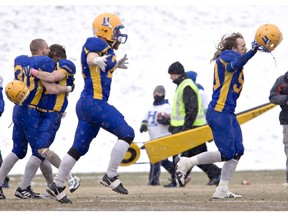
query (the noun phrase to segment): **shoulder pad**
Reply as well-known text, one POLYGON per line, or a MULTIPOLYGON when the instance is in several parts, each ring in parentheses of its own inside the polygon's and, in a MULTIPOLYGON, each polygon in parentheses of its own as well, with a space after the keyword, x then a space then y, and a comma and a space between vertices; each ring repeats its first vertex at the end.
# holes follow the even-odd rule
POLYGON ((84 46, 85 46, 86 49, 90 52, 94 52, 98 53, 104 51, 109 46, 106 42, 101 39, 95 37, 91 37, 89 38, 88 38, 84 46))
POLYGON ((76 68, 75 64, 71 61, 66 59, 63 59, 59 60, 59 67, 62 69, 66 70, 69 74, 74 75, 76 72, 76 68))
POLYGON ((56 65, 54 60, 53 60, 47 56, 33 56, 31 57, 30 58, 30 66, 36 69, 43 71, 51 72, 54 71, 56 65))
POLYGON ((228 62, 232 61, 233 60, 237 57, 241 55, 240 54, 232 50, 227 50, 223 51, 220 55, 220 57, 223 61, 228 62))
POLYGON ((14 67, 15 65, 19 65, 21 64, 23 66, 28 66, 29 64, 29 57, 26 55, 19 55, 21 56, 17 56, 14 61, 14 67))

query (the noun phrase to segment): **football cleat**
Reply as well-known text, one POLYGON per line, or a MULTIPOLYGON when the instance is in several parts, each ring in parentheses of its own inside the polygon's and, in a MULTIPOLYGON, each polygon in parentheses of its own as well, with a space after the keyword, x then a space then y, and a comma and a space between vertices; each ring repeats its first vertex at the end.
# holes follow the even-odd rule
POLYGON ((69 189, 71 193, 72 193, 78 189, 80 185, 80 178, 72 174, 71 173, 71 177, 68 181, 69 189))
POLYGON ((2 186, 2 188, 9 188, 9 179, 10 181, 9 177, 6 177, 2 186))
POLYGON ((118 193, 126 195, 128 194, 128 191, 124 188, 122 184, 118 178, 118 176, 112 177, 114 178, 110 178, 106 175, 108 174, 105 174, 100 182, 100 183, 106 187, 112 188, 112 190, 118 193))
POLYGON ((220 181, 220 177, 216 177, 218 178, 214 178, 210 180, 208 180, 210 181, 206 184, 210 186, 216 185, 217 187, 220 181))
POLYGON ((178 182, 172 182, 163 186, 167 188, 179 187, 177 183, 178 182))
POLYGON ((181 158, 177 156, 175 159, 176 175, 180 185, 181 186, 187 185, 185 183, 185 177, 188 171, 192 169, 193 167, 193 166, 190 159, 186 157, 181 157, 181 158))
POLYGON ((0 199, 6 199, 6 198, 2 189, 2 187, 0 187, 0 199))
POLYGON ((55 197, 57 201, 63 204, 70 204, 73 202, 69 199, 68 199, 64 191, 65 189, 65 187, 57 187, 55 183, 54 182, 50 184, 46 190, 51 196, 55 197))
POLYGON ((40 193, 36 193, 32 190, 31 186, 26 187, 28 188, 23 189, 22 190, 19 186, 16 190, 14 194, 17 197, 23 199, 41 199, 41 197, 40 193))
POLYGON ((242 196, 240 195, 235 194, 231 192, 226 189, 220 188, 221 189, 217 188, 214 194, 213 193, 212 199, 223 199, 228 198, 233 199, 242 198, 242 196))

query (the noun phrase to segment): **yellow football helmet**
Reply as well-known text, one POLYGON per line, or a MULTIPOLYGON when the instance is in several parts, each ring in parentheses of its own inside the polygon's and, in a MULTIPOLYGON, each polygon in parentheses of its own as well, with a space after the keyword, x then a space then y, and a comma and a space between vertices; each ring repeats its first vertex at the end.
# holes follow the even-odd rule
POLYGON ((273 24, 263 24, 265 25, 261 25, 257 30, 255 36, 255 40, 258 44, 264 48, 264 51, 269 52, 273 51, 281 42, 283 38, 283 36, 281 32, 277 26, 273 24))
POLYGON ((17 105, 20 104, 22 104, 28 96, 30 92, 28 88, 25 83, 18 80, 15 80, 11 81, 6 85, 5 90, 6 95, 10 101, 17 105))
POLYGON ((107 41, 112 42, 118 42, 124 44, 127 40, 127 34, 121 34, 120 29, 124 28, 124 26, 119 18, 119 17, 112 13, 104 13, 97 16, 96 17, 93 22, 92 29, 93 27, 93 35, 97 36, 98 37, 102 37, 106 39, 107 41))

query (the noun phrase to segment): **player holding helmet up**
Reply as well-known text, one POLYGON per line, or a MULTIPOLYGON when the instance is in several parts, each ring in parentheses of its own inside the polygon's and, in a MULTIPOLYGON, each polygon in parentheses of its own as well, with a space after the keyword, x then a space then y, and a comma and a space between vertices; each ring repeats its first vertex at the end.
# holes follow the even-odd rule
POLYGON ((228 185, 236 169, 239 160, 244 153, 244 149, 241 129, 235 114, 236 103, 241 93, 244 82, 243 66, 256 54, 257 50, 266 52, 270 52, 276 48, 280 43, 282 39, 282 35, 277 27, 269 25, 264 25, 257 31, 254 42, 252 42, 252 49, 247 52, 246 43, 241 33, 233 33, 229 36, 224 35, 219 43, 211 61, 215 61, 213 89, 212 99, 209 105, 206 116, 207 122, 212 131, 214 141, 219 151, 212 151, 204 152, 190 158, 186 157, 179 158, 176 162, 176 173, 179 181, 184 182, 184 178, 187 172, 194 166, 201 164, 207 164, 217 162, 224 162, 222 169, 220 180, 215 192, 212 197, 213 199, 236 198, 241 198, 241 196, 230 192, 228 185))
POLYGON ((113 106, 108 103, 110 92, 113 73, 117 68, 127 69, 127 59, 126 55, 121 59, 117 61, 114 51, 118 49, 120 44, 124 44, 127 39, 127 35, 120 33, 124 27, 120 19, 115 14, 109 13, 104 13, 97 16, 93 23, 93 31, 94 37, 89 37, 84 44, 82 49, 81 58, 82 71, 84 80, 84 88, 78 101, 76 107, 76 111, 78 119, 78 123, 74 138, 74 142, 72 146, 64 157, 61 163, 57 174, 54 179, 54 182, 47 187, 47 192, 54 196, 60 203, 71 203, 64 192, 64 184, 65 178, 82 155, 86 154, 92 141, 97 135, 101 128, 115 135, 118 139, 111 153, 111 157, 107 171, 101 181, 102 184, 121 194, 128 194, 128 192, 124 187, 118 178, 117 174, 117 170, 134 138, 134 130, 126 122, 123 115, 113 106))
POLYGON ((255 40, 259 45, 259 46, 258 50, 261 51, 270 53, 271 52, 280 44, 283 38, 283 36, 281 32, 277 26, 273 24, 263 24, 265 25, 261 25, 257 30, 255 36, 255 40))

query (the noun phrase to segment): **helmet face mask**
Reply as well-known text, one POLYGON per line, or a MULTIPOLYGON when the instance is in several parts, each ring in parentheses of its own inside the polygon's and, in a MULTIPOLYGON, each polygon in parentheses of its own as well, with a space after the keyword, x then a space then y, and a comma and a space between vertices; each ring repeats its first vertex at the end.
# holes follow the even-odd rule
POLYGON ((119 26, 113 29, 113 36, 111 36, 112 39, 120 43, 121 44, 122 44, 126 43, 128 35, 127 37, 127 34, 122 34, 120 30, 120 29, 124 28, 123 26, 119 26))
POLYGON ((281 32, 277 26, 273 24, 264 24, 258 28, 255 35, 255 39, 257 43, 261 46, 262 46, 265 51, 270 52, 274 50, 281 42, 283 38, 283 36, 281 32))
POLYGON ((121 21, 115 14, 109 13, 105 13, 98 15, 95 19, 92 26, 93 30, 93 33, 95 36, 104 38, 109 42, 115 43, 116 42, 124 44, 127 40, 127 34, 121 34, 121 33, 120 29, 124 28, 124 26, 121 21))
POLYGON ((13 80, 8 83, 5 88, 5 93, 8 99, 12 102, 17 105, 21 105, 27 98, 29 96, 30 92, 28 88, 25 83, 18 80, 13 80))

